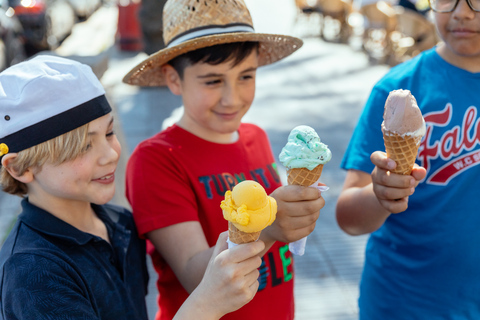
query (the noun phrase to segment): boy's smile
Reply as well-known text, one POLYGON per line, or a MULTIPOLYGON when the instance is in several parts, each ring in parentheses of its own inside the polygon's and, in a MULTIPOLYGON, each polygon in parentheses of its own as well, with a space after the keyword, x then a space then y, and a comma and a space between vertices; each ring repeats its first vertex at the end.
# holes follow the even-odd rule
POLYGON ((444 59, 457 66, 468 70, 472 72, 479 72, 480 66, 480 13, 472 11, 466 0, 460 0, 453 12, 447 13, 435 13, 435 17, 437 29, 446 45, 439 47, 438 52, 444 59))
POLYGON ((232 143, 236 138, 236 133, 243 117, 249 109, 254 99, 256 70, 258 66, 258 58, 255 50, 237 65, 232 67, 232 60, 218 65, 212 65, 204 63, 199 63, 185 68, 183 80, 178 79, 175 93, 181 94, 185 108, 184 114, 178 124, 181 127, 203 139, 218 143, 232 143))
POLYGON ((75 203, 89 204, 104 204, 112 199, 115 191, 115 173, 121 150, 120 145, 113 131, 113 117, 111 113, 90 122, 89 126, 86 151, 73 160, 57 165, 46 162, 39 170, 33 169, 34 180, 29 185, 29 202, 41 207, 47 206, 48 211, 67 209, 67 212, 75 211, 75 203))

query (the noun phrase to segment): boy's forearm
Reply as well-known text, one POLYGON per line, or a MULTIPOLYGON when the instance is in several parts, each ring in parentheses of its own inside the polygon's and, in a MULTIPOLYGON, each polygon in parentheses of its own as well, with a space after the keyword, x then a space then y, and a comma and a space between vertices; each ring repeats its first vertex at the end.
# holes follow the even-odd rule
POLYGON ((202 279, 214 249, 210 248, 203 233, 200 223, 196 221, 190 221, 169 226, 151 231, 145 236, 150 240, 162 257, 172 269, 180 283, 188 293, 191 293, 198 285, 202 279))
POLYGON ((218 307, 213 306, 209 306, 208 301, 204 299, 208 298, 198 294, 197 295, 197 291, 193 291, 186 301, 183 304, 176 314, 173 320, 187 320, 191 319, 202 320, 216 320, 221 318, 224 314, 217 314, 218 307))
POLYGON ((262 231, 261 235, 260 236, 260 240, 261 240, 265 243, 265 247, 263 251, 259 253, 259 256, 262 257, 266 254, 275 243, 276 241, 269 236, 268 236, 266 232, 262 231))
POLYGON ((337 221, 340 227, 347 233, 351 235, 360 235, 373 232, 381 227, 390 214, 386 209, 382 207, 374 193, 372 185, 371 183, 363 187, 353 187, 343 190, 337 202, 336 213, 337 221))
POLYGON ((190 294, 195 290, 202 280, 211 257, 214 249, 214 246, 208 249, 198 253, 190 259, 181 274, 177 275, 182 285, 189 294, 190 294))

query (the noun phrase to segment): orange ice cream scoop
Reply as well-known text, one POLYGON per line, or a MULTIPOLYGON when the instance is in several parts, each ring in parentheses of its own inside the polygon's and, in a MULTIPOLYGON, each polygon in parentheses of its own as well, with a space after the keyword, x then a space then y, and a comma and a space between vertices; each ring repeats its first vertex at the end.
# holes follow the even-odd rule
POLYGON ((223 211, 224 218, 230 222, 239 230, 245 233, 252 233, 259 232, 268 226, 272 224, 276 217, 277 208, 277 204, 275 199, 267 195, 264 189, 259 183, 250 180, 246 180, 235 186, 232 191, 228 190, 225 194, 225 200, 222 201, 220 206, 223 211))

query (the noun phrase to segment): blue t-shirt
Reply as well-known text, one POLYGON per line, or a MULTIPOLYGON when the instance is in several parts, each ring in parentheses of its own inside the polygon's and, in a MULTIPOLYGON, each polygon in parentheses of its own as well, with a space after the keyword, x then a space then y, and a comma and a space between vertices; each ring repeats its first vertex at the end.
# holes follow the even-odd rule
POLYGON ((392 69, 373 89, 355 130, 342 162, 342 168, 360 170, 370 174, 374 167, 370 160, 371 152, 385 150, 381 129, 385 101, 390 91, 397 89, 409 89, 415 97, 425 119, 427 131, 419 150, 416 162, 427 169, 427 175, 410 198, 408 208, 405 212, 391 215, 380 229, 371 234, 366 249, 366 259, 360 287, 360 318, 366 320, 423 319, 433 320, 442 319, 480 319, 480 196, 477 180, 480 174, 480 116, 477 111, 480 106, 480 73, 473 74, 448 63, 441 58, 434 48, 423 53, 411 60, 392 69))
POLYGON ((145 302, 148 278, 145 260, 145 243, 138 238, 131 213, 124 209, 112 205, 92 206, 97 215, 106 225, 111 244, 96 236, 81 231, 23 199, 22 204, 23 211, 0 251, 0 320, 15 319, 49 319, 130 320, 135 319, 148 320, 145 302))

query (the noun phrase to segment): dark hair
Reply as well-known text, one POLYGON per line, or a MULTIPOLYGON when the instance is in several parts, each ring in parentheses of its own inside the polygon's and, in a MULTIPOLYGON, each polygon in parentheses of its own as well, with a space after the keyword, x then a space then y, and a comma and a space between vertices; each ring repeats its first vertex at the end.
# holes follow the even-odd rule
POLYGON ((238 65, 241 62, 256 49, 258 53, 259 43, 257 42, 235 42, 233 43, 220 44, 188 52, 173 59, 168 62, 177 72, 183 81, 183 77, 185 68, 200 62, 216 65, 232 60, 234 66, 238 65))

